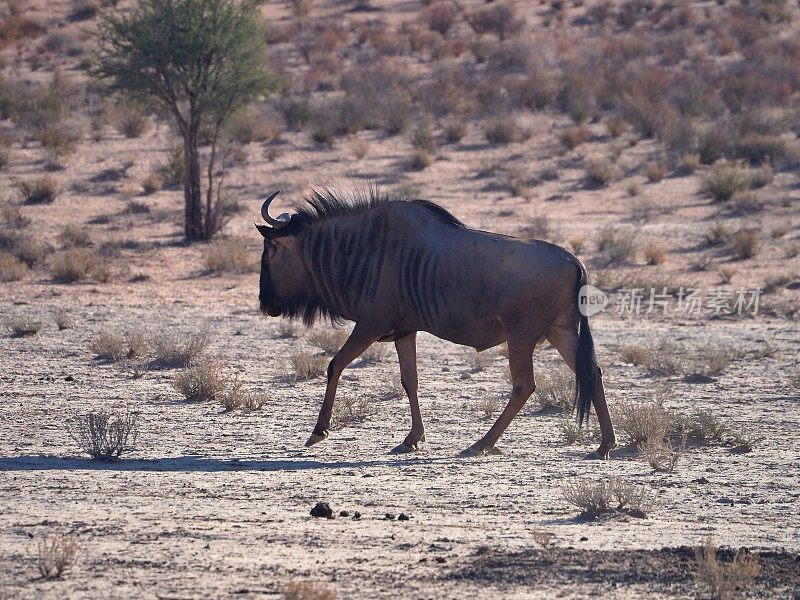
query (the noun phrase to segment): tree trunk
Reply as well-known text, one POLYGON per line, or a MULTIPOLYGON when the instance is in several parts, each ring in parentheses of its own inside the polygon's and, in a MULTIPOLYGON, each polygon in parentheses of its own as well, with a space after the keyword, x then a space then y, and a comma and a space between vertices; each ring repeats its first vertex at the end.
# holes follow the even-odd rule
POLYGON ((198 147, 199 119, 192 119, 184 136, 184 150, 185 164, 184 185, 185 207, 185 240, 189 242, 207 240, 204 224, 202 195, 200 183, 201 173, 200 169, 198 147))

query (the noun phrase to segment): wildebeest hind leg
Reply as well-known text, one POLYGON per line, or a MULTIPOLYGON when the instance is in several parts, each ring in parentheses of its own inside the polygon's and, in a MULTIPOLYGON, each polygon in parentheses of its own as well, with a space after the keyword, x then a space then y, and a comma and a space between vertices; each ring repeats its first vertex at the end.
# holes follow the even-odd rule
POLYGON ((364 352, 381 334, 375 334, 372 329, 357 323, 353 331, 348 339, 332 359, 329 364, 327 372, 327 383, 325 395, 316 426, 305 444, 308 447, 326 439, 329 434, 334 401, 339 379, 343 370, 354 360, 364 352))
POLYGON ((419 442, 424 441, 425 434, 424 427, 418 400, 418 381, 416 359, 416 331, 396 340, 395 344, 398 356, 401 376, 401 383, 409 399, 412 423, 410 432, 403 442, 392 450, 392 453, 403 453, 417 450, 419 442))
POLYGON ((477 442, 462 452, 462 456, 473 456, 496 453, 495 444, 535 389, 533 373, 532 356, 536 341, 515 341, 514 337, 508 336, 509 364, 513 387, 511 398, 505 408, 489 431, 477 442))
MULTIPOLYGON (((605 397, 601 371, 598 367, 597 371, 598 383, 592 402, 596 412, 601 431, 602 439, 601 444, 597 451, 591 454, 590 458, 609 459, 610 451, 617 445, 616 438, 605 397)), ((576 370, 576 360, 578 345, 577 325, 557 322, 548 329, 547 337, 550 342, 557 350, 573 372, 576 370)))

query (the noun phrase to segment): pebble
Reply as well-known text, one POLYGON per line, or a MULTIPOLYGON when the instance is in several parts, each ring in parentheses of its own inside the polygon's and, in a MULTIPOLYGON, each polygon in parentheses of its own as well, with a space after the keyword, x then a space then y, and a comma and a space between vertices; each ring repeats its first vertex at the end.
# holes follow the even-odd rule
POLYGON ((311 516, 321 518, 321 517, 328 518, 333 518, 333 512, 331 508, 328 503, 324 502, 318 502, 310 511, 311 516))

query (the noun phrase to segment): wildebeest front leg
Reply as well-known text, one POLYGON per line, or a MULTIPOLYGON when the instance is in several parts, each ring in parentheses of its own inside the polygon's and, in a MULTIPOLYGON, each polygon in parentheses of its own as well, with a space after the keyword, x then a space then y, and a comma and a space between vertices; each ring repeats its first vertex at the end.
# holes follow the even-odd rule
POLYGON ((511 373, 513 388, 511 398, 507 405, 489 431, 477 442, 462 452, 462 456, 473 456, 496 453, 495 444, 535 389, 533 374, 532 355, 535 344, 514 341, 510 338, 508 342, 509 354, 509 365, 511 373))
POLYGON ((403 442, 392 450, 393 453, 402 453, 417 450, 419 442, 425 440, 424 426, 418 400, 418 381, 416 359, 416 331, 396 340, 395 344, 399 361, 402 385, 409 399, 412 423, 410 432, 403 442))
POLYGON ((348 339, 330 362, 327 371, 327 385, 324 399, 315 428, 305 444, 307 447, 322 441, 328 437, 330 428, 334 401, 339 379, 343 370, 354 360, 364 352, 379 336, 372 333, 371 329, 361 326, 357 323, 353 331, 348 339))

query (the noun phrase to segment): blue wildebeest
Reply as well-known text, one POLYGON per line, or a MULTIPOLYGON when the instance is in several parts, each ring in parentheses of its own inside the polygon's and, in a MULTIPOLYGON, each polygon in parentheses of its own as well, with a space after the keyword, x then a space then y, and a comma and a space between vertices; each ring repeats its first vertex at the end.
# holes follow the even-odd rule
POLYGON ((306 446, 314 444, 328 437, 336 389, 342 370, 374 343, 394 341, 399 359, 401 382, 411 403, 411 431, 395 452, 412 451, 426 438, 417 396, 416 333, 420 330, 479 351, 507 342, 513 389, 509 402, 489 431, 463 453, 469 455, 492 453, 498 439, 535 389, 531 356, 537 344, 547 339, 576 374, 576 404, 579 423, 587 419, 593 402, 603 437, 596 456, 606 459, 616 443, 587 317, 578 310, 579 289, 588 281, 585 267, 575 256, 559 246, 537 240, 527 241, 468 228, 442 207, 425 200, 392 199, 369 186, 363 188, 338 186, 313 189, 297 213, 272 217, 268 210, 278 191, 264 201, 260 212, 267 225, 256 225, 264 240, 260 280, 260 304, 263 314, 301 319, 309 326, 319 317, 356 322, 352 333, 328 366, 326 391, 317 422, 306 446))

